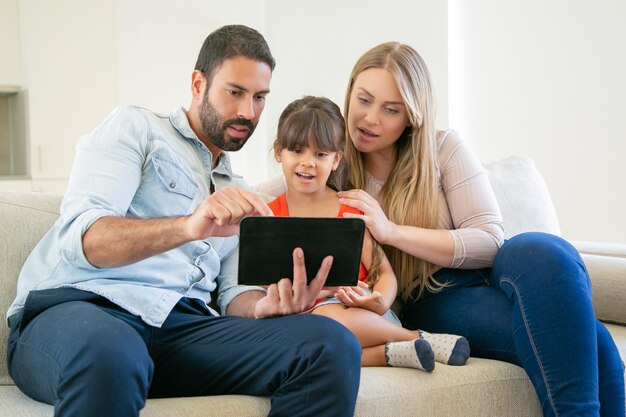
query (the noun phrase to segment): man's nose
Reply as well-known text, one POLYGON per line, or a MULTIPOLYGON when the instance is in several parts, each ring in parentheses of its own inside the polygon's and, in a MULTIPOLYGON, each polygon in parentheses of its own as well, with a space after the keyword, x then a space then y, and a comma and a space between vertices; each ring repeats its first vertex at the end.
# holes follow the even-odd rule
POLYGON ((243 119, 250 120, 254 119, 255 115, 254 102, 252 98, 250 99, 245 99, 240 102, 238 109, 238 117, 243 119))

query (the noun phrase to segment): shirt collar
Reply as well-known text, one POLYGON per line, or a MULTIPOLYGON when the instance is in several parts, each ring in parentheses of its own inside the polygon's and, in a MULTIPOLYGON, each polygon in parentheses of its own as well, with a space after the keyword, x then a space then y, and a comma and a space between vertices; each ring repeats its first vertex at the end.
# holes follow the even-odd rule
MULTIPOLYGON (((191 127, 186 115, 186 109, 182 105, 173 110, 170 116, 170 119, 173 126, 181 135, 190 140, 210 153, 204 144, 199 139, 191 127)), ((231 162, 227 152, 222 151, 220 155, 218 164, 213 171, 222 174, 237 178, 243 178, 243 177, 233 172, 231 162)))

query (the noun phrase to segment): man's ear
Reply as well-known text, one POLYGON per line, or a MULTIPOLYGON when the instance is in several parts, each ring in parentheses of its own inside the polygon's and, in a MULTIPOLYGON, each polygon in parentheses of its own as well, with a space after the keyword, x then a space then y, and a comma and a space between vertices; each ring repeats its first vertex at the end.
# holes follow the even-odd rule
POLYGON ((207 81, 205 75, 199 70, 194 70, 192 73, 191 91, 193 99, 198 99, 203 97, 204 91, 206 87, 207 81))
POLYGON ((332 170, 335 171, 338 167, 341 160, 343 156, 342 153, 338 152, 336 152, 335 156, 332 170))

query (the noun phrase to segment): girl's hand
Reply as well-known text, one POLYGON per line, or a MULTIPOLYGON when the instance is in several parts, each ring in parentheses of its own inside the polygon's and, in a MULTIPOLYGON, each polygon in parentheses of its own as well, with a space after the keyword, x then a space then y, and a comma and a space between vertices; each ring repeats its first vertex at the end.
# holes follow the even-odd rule
POLYGON ((365 214, 344 213, 344 217, 357 218, 363 219, 368 229, 376 241, 382 244, 389 244, 393 232, 394 224, 386 216, 377 200, 364 191, 359 189, 339 192, 340 203, 357 209, 365 214))
POLYGON ((343 287, 334 295, 337 299, 349 307, 356 307, 369 310, 381 315, 385 314, 388 309, 385 305, 383 296, 378 291, 374 291, 369 295, 361 288, 364 284, 365 289, 368 285, 363 283, 359 282, 359 286, 353 287, 343 287))

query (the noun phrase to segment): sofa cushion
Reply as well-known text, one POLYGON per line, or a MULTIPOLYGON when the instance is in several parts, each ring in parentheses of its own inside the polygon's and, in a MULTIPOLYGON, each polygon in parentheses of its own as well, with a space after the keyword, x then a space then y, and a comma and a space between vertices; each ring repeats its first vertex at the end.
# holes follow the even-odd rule
POLYGON ((534 162, 529 157, 521 156, 513 156, 499 161, 483 163, 502 213, 504 224, 505 239, 523 232, 538 231, 560 235, 560 227, 558 222, 557 215, 546 184, 542 176, 536 168, 534 162))
MULTIPOLYGON (((1 192, 0 197, 0 217, 1 221, 0 244, 0 310, 4 315, 15 297, 17 280, 21 268, 33 248, 58 218, 61 196, 56 195, 29 193, 15 193, 1 192)), ((8 335, 8 329, 5 323, 0 334, 0 385, 11 384, 5 361, 8 335)))
MULTIPOLYGON (((493 360, 470 358, 466 366, 455 367, 438 364, 432 374, 413 369, 376 367, 363 369, 355 413, 355 417, 401 416, 430 417, 465 416, 470 417, 498 416, 503 417, 533 417, 541 415, 541 410, 534 390, 524 371, 520 367, 493 360)), ((268 415, 270 404, 268 398, 235 395, 181 398, 149 399, 140 417, 198 417, 217 414, 222 417, 260 417, 268 415)), ((39 417, 53 416, 53 407, 29 399, 14 386, 0 387, 0 415, 39 417)))

